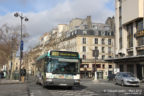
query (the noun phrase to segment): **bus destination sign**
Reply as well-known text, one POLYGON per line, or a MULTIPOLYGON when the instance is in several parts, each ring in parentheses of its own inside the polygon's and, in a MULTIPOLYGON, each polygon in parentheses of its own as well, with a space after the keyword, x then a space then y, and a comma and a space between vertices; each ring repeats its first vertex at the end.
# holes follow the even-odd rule
POLYGON ((68 57, 73 57, 78 58, 78 53, 76 52, 72 52, 60 51, 52 51, 50 55, 53 56, 68 57))

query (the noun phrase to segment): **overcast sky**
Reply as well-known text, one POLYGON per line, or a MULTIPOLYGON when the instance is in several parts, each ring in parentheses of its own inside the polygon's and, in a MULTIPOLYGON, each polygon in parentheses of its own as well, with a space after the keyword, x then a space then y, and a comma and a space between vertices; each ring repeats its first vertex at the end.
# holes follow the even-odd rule
POLYGON ((57 26, 57 24, 66 24, 72 19, 77 17, 80 18, 85 18, 88 16, 92 16, 92 21, 95 22, 100 23, 104 23, 107 17, 111 17, 114 16, 114 1, 116 0, 0 0, 0 26, 2 26, 4 24, 8 24, 14 26, 19 25, 20 23, 20 19, 18 18, 16 18, 12 15, 16 12, 22 12, 24 16, 28 17, 29 19, 29 21, 28 22, 24 22, 25 27, 26 25, 26 30, 24 30, 30 34, 30 36, 26 42, 25 40, 24 47, 24 51, 28 50, 29 47, 32 47, 38 43, 39 41, 40 36, 46 32, 47 32, 53 28, 55 26, 57 26))

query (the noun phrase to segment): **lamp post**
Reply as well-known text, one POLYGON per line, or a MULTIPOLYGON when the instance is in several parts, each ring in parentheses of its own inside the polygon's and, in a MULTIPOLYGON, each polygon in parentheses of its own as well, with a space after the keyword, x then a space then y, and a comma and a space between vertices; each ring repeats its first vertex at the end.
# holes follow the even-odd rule
POLYGON ((13 37, 11 37, 11 53, 10 60, 11 60, 9 73, 9 79, 12 79, 12 75, 13 67, 13 37))
POLYGON ((21 14, 17 13, 15 13, 14 16, 16 17, 20 17, 21 21, 21 30, 20 43, 20 60, 19 73, 19 79, 21 82, 20 74, 21 66, 23 53, 23 44, 22 31, 22 27, 23 21, 22 23, 23 20, 28 21, 28 18, 23 16, 22 12, 21 14))
POLYGON ((99 50, 98 49, 94 49, 96 50, 93 50, 93 56, 95 57, 95 61, 94 72, 94 79, 97 80, 97 72, 96 59, 98 58, 99 54, 99 50))

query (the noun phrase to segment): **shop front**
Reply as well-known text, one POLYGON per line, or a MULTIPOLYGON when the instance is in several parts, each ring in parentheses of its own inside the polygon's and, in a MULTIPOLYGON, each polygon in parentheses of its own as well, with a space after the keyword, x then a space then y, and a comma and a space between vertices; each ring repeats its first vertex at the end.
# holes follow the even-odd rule
POLYGON ((106 61, 111 61, 115 63, 116 64, 116 68, 119 68, 120 72, 131 72, 132 73, 141 80, 144 80, 144 56, 135 56, 131 57, 121 58, 114 59, 110 59, 106 61))

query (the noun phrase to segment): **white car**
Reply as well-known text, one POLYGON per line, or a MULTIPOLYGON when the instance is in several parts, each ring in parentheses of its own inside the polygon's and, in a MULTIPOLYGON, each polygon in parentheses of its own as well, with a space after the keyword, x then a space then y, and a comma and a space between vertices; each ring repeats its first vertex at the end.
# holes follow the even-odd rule
POLYGON ((140 86, 140 80, 131 73, 129 72, 118 72, 115 77, 115 83, 118 84, 122 85, 122 86, 126 85, 129 86, 140 86))

